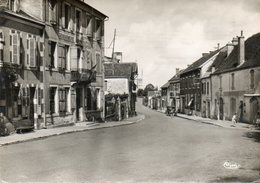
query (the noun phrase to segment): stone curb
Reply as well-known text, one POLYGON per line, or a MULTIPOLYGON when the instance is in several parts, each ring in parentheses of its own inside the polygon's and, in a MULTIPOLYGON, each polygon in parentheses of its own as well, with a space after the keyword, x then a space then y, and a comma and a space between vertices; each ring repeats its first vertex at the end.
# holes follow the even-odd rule
POLYGON ((207 122, 194 119, 191 119, 187 117, 182 116, 178 116, 177 114, 176 118, 177 117, 189 120, 196 121, 202 123, 216 126, 224 128, 226 128, 222 126, 214 123, 207 122))
POLYGON ((217 126, 223 128, 237 129, 244 130, 249 130, 259 132, 257 129, 252 129, 248 127, 241 127, 233 128, 226 126, 224 126, 217 124, 204 121, 193 119, 187 117, 181 116, 175 116, 177 117, 185 119, 194 121, 206 124, 217 126))
POLYGON ((114 124, 106 126, 101 126, 95 125, 97 126, 91 126, 87 128, 83 129, 79 129, 68 131, 63 132, 59 133, 56 133, 48 135, 36 137, 33 137, 29 139, 19 140, 11 142, 7 142, 7 143, 0 144, 0 147, 9 145, 32 141, 44 139, 51 137, 62 135, 68 134, 72 133, 81 132, 92 130, 106 128, 110 128, 114 127, 123 126, 134 124, 141 121, 145 119, 145 115, 140 115, 140 118, 134 121, 124 122, 118 122, 118 124, 114 124))

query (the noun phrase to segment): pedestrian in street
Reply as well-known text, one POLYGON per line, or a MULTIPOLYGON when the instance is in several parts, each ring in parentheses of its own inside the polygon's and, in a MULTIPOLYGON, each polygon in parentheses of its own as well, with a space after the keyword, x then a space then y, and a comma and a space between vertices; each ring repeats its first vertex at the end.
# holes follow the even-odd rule
POLYGON ((232 121, 233 125, 231 125, 235 127, 236 122, 237 124, 237 113, 235 113, 232 118, 232 121))

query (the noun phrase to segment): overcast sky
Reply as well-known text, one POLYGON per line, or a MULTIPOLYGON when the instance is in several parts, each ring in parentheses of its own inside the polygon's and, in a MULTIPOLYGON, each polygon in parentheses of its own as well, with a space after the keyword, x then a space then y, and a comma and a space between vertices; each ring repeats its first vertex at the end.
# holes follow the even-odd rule
POLYGON ((175 73, 176 68, 184 69, 190 64, 200 58, 202 53, 215 50, 218 42, 222 47, 234 37, 240 35, 240 31, 243 30, 246 39, 254 34, 260 32, 260 0, 84 0, 90 5, 107 15, 109 19, 105 24, 105 39, 106 55, 111 56, 112 49, 108 48, 113 38, 115 27, 117 31, 115 51, 123 52, 123 62, 137 62, 139 67, 139 74, 143 71, 143 76, 144 86, 149 83, 159 87, 166 83, 175 73))

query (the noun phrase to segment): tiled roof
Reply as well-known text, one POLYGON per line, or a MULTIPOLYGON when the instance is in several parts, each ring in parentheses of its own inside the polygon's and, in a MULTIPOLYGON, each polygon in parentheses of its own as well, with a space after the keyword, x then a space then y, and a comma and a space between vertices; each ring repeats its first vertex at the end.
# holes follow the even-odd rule
POLYGON ((219 67, 214 74, 236 70, 244 69, 246 68, 259 67, 260 65, 260 33, 259 33, 252 36, 245 41, 245 61, 242 65, 238 66, 238 45, 235 46, 233 50, 230 54, 225 60, 219 67))
POLYGON ((169 81, 170 82, 178 81, 180 78, 180 74, 185 70, 180 70, 179 72, 172 77, 169 81))
POLYGON ((180 74, 182 74, 198 69, 208 60, 213 56, 219 52, 222 48, 214 51, 213 51, 206 55, 201 57, 201 58, 194 62, 187 68, 180 74))
POLYGON ((165 83, 162 87, 161 85, 161 88, 168 88, 169 84, 169 82, 165 83))
POLYGON ((136 74, 138 73, 138 68, 137 63, 104 63, 105 73, 105 77, 125 77, 130 78, 134 72, 135 75, 136 74))
POLYGON ((227 57, 227 50, 226 48, 222 51, 220 51, 213 63, 208 69, 207 72, 211 72, 212 71, 212 67, 216 67, 215 68, 216 71, 223 63, 224 65, 225 60, 227 57))

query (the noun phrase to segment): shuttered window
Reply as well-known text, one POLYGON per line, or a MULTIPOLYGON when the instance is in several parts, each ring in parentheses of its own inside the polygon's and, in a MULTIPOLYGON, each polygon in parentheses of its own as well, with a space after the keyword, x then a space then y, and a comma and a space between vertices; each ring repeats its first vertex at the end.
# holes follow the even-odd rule
POLYGON ((52 41, 49 41, 48 46, 48 50, 49 56, 47 60, 48 64, 46 65, 52 68, 56 67, 55 66, 55 60, 56 46, 57 43, 52 41))
POLYGON ((13 30, 11 31, 10 32, 10 62, 14 64, 20 64, 20 33, 16 32, 18 31, 13 30))
POLYGON ((99 40, 101 39, 101 31, 102 33, 101 26, 101 20, 97 19, 95 19, 95 27, 96 39, 99 40))
POLYGON ((36 65, 36 45, 35 40, 34 38, 30 38, 29 41, 29 62, 31 67, 35 67, 36 65))
POLYGON ((69 46, 65 45, 60 45, 59 48, 58 52, 59 56, 58 56, 59 58, 58 63, 58 67, 62 69, 67 70, 68 68, 68 60, 69 46))
POLYGON ((64 45, 60 45, 59 47, 59 51, 58 54, 59 52, 59 56, 58 67, 61 69, 65 69, 66 67, 66 55, 65 46, 64 45))
POLYGON ((99 73, 101 73, 101 60, 99 52, 98 54, 97 52, 96 57, 97 71, 99 73))
POLYGON ((67 95, 66 92, 68 91, 63 88, 60 88, 59 91, 59 114, 61 115, 65 115, 67 111, 67 95))
POLYGON ((87 13, 86 18, 86 32, 89 37, 92 37, 93 35, 93 26, 92 19, 91 15, 88 15, 87 13))

